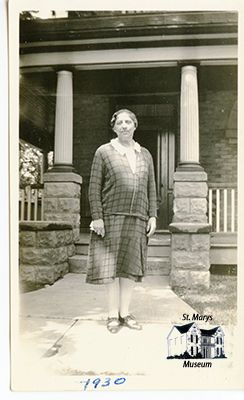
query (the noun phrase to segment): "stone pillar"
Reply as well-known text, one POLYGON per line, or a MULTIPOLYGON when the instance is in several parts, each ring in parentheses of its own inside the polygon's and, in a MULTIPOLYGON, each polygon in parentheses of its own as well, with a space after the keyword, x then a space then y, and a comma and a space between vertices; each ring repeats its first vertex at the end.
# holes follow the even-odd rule
POLYGON ((44 174, 44 221, 59 221, 72 223, 73 228, 74 240, 75 241, 79 239, 80 227, 80 196, 82 180, 80 175, 70 172, 50 172, 44 174))
POLYGON ((196 67, 190 66, 184 66, 182 70, 181 93, 181 134, 180 163, 174 175, 173 204, 173 220, 169 227, 172 234, 171 247, 171 287, 186 287, 190 288, 202 286, 208 288, 210 275, 209 271, 210 265, 210 227, 207 221, 207 198, 208 192, 207 179, 207 175, 199 163, 199 129, 198 106, 197 75, 196 67))
POLYGON ((68 71, 59 71, 57 75, 57 88, 56 103, 55 126, 55 133, 54 156, 54 169, 64 171, 73 171, 72 161, 73 163, 73 95, 72 76, 72 72, 68 71))
POLYGON ((55 130, 55 136, 54 167, 44 175, 44 221, 56 221, 71 222, 73 226, 73 236, 75 241, 79 238, 80 216, 80 195, 82 180, 81 176, 75 173, 72 165, 73 159, 73 111, 72 78, 72 72, 66 71, 58 71, 57 92, 55 130))

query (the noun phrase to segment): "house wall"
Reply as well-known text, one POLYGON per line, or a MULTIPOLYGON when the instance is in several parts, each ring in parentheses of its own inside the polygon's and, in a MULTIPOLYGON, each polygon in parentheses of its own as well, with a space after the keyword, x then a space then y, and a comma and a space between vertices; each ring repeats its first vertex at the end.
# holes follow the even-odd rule
MULTIPOLYGON (((208 175, 209 182, 220 184, 231 183, 232 185, 237 183, 237 111, 236 98, 237 94, 235 90, 204 90, 200 86, 199 91, 199 112, 200 134, 200 163, 204 168, 208 175)), ((82 175, 85 185, 89 179, 91 164, 94 153, 98 146, 108 141, 113 135, 109 126, 110 112, 111 114, 109 97, 105 95, 74 94, 74 165, 78 173, 82 175)), ((47 120, 45 110, 49 107, 49 117, 54 121, 54 108, 50 109, 49 98, 46 96, 46 106, 44 107, 44 98, 42 98, 42 103, 43 109, 39 108, 38 114, 34 113, 32 104, 37 104, 40 98, 35 96, 35 102, 25 102, 22 95, 20 100, 21 104, 21 112, 27 115, 38 115, 39 120, 47 120)), ((26 139, 26 130, 20 130, 20 136, 26 139)), ((34 132, 32 131, 32 142, 39 142, 34 137, 34 132)), ((179 130, 177 144, 179 161, 179 130)), ((49 124, 49 130, 54 130, 53 124, 49 124)), ((37 139, 41 140, 40 133, 37 139)), ((27 140, 31 141, 28 137, 27 140)))
POLYGON ((113 136, 109 125, 110 117, 109 99, 107 96, 99 95, 89 95, 74 95, 74 123, 73 146, 73 161, 75 169, 82 177, 83 181, 81 189, 82 190, 81 199, 81 225, 88 226, 90 218, 90 212, 87 192, 91 167, 94 154, 97 148, 101 145, 109 141, 113 136))
POLYGON ((196 355, 199 351, 201 348, 201 334, 199 329, 194 327, 192 327, 190 328, 186 335, 187 335, 187 344, 186 348, 187 352, 191 355, 191 347, 193 347, 193 355, 196 355), (193 335, 194 339, 193 343, 191 340, 191 335, 193 335), (196 344, 196 335, 198 337, 198 341, 196 344))
POLYGON ((181 335, 180 333, 176 334, 176 332, 172 335, 171 336, 169 340, 168 338, 169 352, 169 356, 179 355, 184 353, 186 349, 186 335, 181 335))
MULTIPOLYGON (((200 163, 207 173, 209 183, 218 186, 229 184, 229 186, 235 186, 237 182, 237 94, 236 90, 222 90, 218 89, 206 90, 202 84, 199 84, 199 136, 200 158, 200 163)), ((180 157, 180 126, 177 135, 177 158, 179 163, 180 157)))
POLYGON ((215 356, 220 356, 220 355, 225 353, 224 348, 224 337, 221 331, 220 332, 219 331, 215 337, 215 356), (222 343, 220 343, 220 339, 222 339, 222 343), (219 350, 219 354, 218 352, 219 350))
MULTIPOLYGON (((209 183, 214 184, 232 185, 237 183, 237 137, 236 120, 237 116, 236 109, 236 91, 232 90, 219 91, 208 90, 204 91, 200 89, 199 93, 200 139, 200 163, 204 168, 208 175, 209 183)), ((81 202, 81 223, 84 227, 88 225, 90 218, 89 204, 87 196, 87 191, 92 160, 96 150, 100 145, 109 141, 113 136, 109 123, 111 115, 110 102, 109 96, 101 95, 84 94, 84 95, 75 94, 74 97, 74 167, 83 179, 81 202)), ((179 146, 179 131, 177 145, 179 146)))
POLYGON ((224 184, 228 183, 233 185, 237 183, 237 115, 236 98, 237 94, 235 90, 221 91, 213 91, 209 90, 201 92, 200 90, 199 99, 200 133, 200 163, 204 168, 208 175, 208 179, 210 183, 224 184))
POLYGON ((74 129, 73 144, 74 152, 73 157, 74 165, 77 170, 85 180, 90 174, 91 164, 95 152, 98 147, 108 141, 110 131, 109 122, 109 100, 107 96, 99 95, 80 95, 82 96, 74 95, 74 129))
POLYGON ((20 95, 19 99, 20 103, 19 121, 20 131, 20 137, 30 143, 46 151, 52 150, 54 145, 55 106, 56 98, 56 74, 52 72, 50 73, 44 73, 22 74, 20 80, 20 95))
MULTIPOLYGON (((215 67, 215 72, 211 72, 211 83, 207 82, 208 71, 200 72, 199 83, 200 161, 206 172, 210 183, 219 185, 236 184, 237 180, 237 110, 236 99, 237 93, 234 89, 235 79, 221 90, 221 82, 227 82, 231 73, 234 77, 235 71, 225 72, 224 79, 220 78, 218 84, 215 84, 217 67, 215 67)), ((76 170, 83 178, 81 201, 81 209, 82 225, 88 226, 90 218, 89 203, 87 197, 87 191, 92 160, 97 147, 111 139, 113 135, 109 125, 112 110, 110 106, 111 102, 106 90, 109 81, 108 89, 119 94, 121 89, 119 84, 121 72, 114 75, 118 77, 118 83, 115 79, 109 80, 106 74, 104 78, 105 82, 100 86, 96 79, 96 74, 90 80, 86 80, 86 76, 74 75, 74 105, 73 144, 74 149, 73 154, 74 166, 76 170), (100 88, 102 94, 94 94, 95 88, 100 88)), ((56 75, 54 73, 45 75, 45 79, 38 74, 24 79, 21 84, 20 102, 21 116, 30 122, 31 115, 35 115, 32 104, 38 105, 38 122, 34 118, 32 122, 39 126, 41 121, 46 121, 49 133, 46 135, 44 127, 35 135, 35 131, 31 128, 30 137, 26 137, 28 130, 21 126, 20 136, 49 150, 50 143, 53 143, 54 131, 53 123, 55 114, 56 75), (34 103, 29 100, 31 96, 35 99, 34 103), (47 109, 49 116, 47 120, 47 109)), ((135 94, 144 89, 133 83, 135 76, 130 74, 125 91, 131 90, 135 94)), ((180 84, 170 83, 168 88, 163 86, 158 89, 163 92, 170 89, 178 90, 178 95, 180 99, 180 84)), ((178 161, 180 156, 179 143, 180 125, 176 129, 177 142, 176 147, 176 154, 178 161)), ((155 90, 153 83, 148 82, 155 82, 152 74, 152 79, 147 79, 147 90, 155 90)), ((180 77, 179 73, 173 69, 168 72, 167 77, 173 76, 180 77)), ((137 77, 136 82, 142 81, 143 76, 137 77)), ((178 110, 177 114, 179 119, 180 112, 178 103, 178 110)))

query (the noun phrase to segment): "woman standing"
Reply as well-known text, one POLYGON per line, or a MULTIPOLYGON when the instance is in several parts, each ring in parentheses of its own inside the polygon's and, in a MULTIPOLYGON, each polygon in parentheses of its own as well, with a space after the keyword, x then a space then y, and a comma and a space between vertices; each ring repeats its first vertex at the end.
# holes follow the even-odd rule
POLYGON ((135 282, 141 282, 146 270, 147 248, 148 239, 156 230, 156 189, 153 162, 150 152, 133 140, 134 132, 138 125, 137 119, 134 113, 126 109, 121 109, 113 114, 110 125, 118 137, 101 146, 96 151, 92 165, 89 189, 89 198, 92 218, 90 243, 88 261, 87 283, 96 284, 107 284, 108 296, 108 313, 107 328, 112 333, 117 333, 122 325, 135 329, 140 330, 141 326, 129 312, 130 301, 135 282))

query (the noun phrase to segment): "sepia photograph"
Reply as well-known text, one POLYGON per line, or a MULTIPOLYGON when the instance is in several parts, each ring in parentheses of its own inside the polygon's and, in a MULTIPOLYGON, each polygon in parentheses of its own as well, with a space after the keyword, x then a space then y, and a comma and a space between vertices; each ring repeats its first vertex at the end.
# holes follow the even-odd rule
POLYGON ((239 10, 234 1, 224 8, 204 5, 177 7, 163 4, 155 9, 118 5, 103 8, 75 2, 44 2, 45 6, 36 1, 19 3, 10 1, 9 26, 14 26, 10 39, 10 153, 12 165, 10 199, 13 208, 11 245, 15 252, 12 261, 11 387, 13 391, 67 391, 185 390, 244 389, 240 374, 243 367, 243 346, 239 350, 237 335, 243 328, 243 322, 238 316, 238 296, 242 280, 238 258, 239 209, 238 160, 239 133, 238 129, 239 91, 238 80, 239 58, 239 10))

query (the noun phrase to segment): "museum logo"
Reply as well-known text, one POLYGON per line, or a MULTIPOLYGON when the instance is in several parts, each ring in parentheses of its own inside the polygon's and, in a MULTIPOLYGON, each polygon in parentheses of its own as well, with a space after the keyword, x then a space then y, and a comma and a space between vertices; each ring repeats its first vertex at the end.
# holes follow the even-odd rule
POLYGON ((224 331, 220 325, 210 329, 200 329, 195 322, 182 325, 173 325, 167 337, 168 351, 167 359, 186 359, 189 361, 184 361, 183 367, 212 367, 212 362, 208 361, 209 362, 194 361, 197 359, 215 359, 226 358, 224 348, 224 331))

